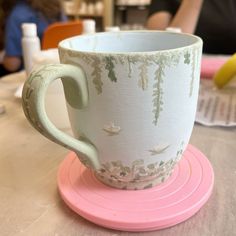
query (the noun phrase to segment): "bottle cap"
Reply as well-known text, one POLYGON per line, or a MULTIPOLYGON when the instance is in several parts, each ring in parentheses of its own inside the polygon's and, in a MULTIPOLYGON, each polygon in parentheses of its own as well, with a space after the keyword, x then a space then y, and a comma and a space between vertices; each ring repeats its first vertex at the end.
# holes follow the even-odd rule
POLYGON ((83 23, 83 34, 86 34, 95 33, 96 29, 95 31, 95 20, 91 19, 85 19, 87 20, 83 20, 82 25, 83 23))
POLYGON ((106 28, 105 26, 105 31, 108 32, 116 32, 120 31, 120 30, 119 26, 107 26, 106 28))
POLYGON ((167 31, 169 32, 180 33, 182 32, 181 28, 175 27, 167 27, 166 30, 167 31))
POLYGON ((23 36, 30 37, 32 37, 37 36, 37 28, 36 24, 32 23, 23 23, 22 26, 23 36))

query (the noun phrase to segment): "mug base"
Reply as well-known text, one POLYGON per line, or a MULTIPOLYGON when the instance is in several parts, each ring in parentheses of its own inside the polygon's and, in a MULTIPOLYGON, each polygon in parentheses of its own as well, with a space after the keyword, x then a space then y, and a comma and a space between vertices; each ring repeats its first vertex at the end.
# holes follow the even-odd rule
POLYGON ((193 216, 208 200, 212 192, 214 181, 214 173, 211 165, 208 159, 197 149, 189 144, 181 159, 170 178, 164 183, 148 189, 137 191, 127 191, 110 187, 98 181, 93 172, 82 165, 75 153, 70 152, 61 164, 59 169, 57 182, 61 197, 70 208, 78 214, 88 220, 104 227, 118 230, 139 232, 144 231, 150 231, 162 229, 173 226, 182 222, 193 216))
POLYGON ((124 182, 117 180, 111 179, 107 179, 100 175, 96 172, 94 172, 95 177, 104 184, 105 184, 111 187, 124 190, 142 190, 154 187, 167 181, 173 172, 173 169, 171 172, 160 177, 148 180, 142 181, 124 182))

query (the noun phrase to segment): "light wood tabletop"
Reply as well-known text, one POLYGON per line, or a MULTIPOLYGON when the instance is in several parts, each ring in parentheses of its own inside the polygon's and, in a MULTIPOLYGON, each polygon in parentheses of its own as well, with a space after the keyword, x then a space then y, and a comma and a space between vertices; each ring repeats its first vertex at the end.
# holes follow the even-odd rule
MULTIPOLYGON (((57 187, 56 177, 59 165, 69 151, 48 140, 31 127, 31 126, 24 116, 21 105, 21 99, 14 97, 15 91, 22 81, 21 76, 11 76, 0 80, 0 103, 5 105, 6 113, 0 115, 0 236, 17 235, 26 235, 35 236, 39 235, 72 236, 82 235, 86 236, 131 235, 147 236, 156 235, 165 236, 169 235, 182 236, 231 236, 236 235, 236 128, 205 127, 196 124, 193 131, 190 143, 202 151, 209 159, 213 167, 215 175, 215 182, 213 192, 209 200, 198 213, 186 221, 180 224, 170 228, 158 231, 135 233, 124 232, 107 229, 96 225, 84 219, 70 210, 60 197, 57 187)), ((65 131, 70 133, 70 129, 65 131)))

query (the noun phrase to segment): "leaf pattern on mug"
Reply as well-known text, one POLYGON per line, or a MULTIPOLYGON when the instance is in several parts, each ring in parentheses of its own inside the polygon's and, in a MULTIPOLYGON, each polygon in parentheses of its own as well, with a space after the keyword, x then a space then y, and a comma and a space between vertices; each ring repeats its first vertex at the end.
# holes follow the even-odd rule
POLYGON ((190 85, 189 97, 192 97, 193 92, 194 88, 194 81, 196 77, 195 72, 196 74, 196 69, 198 65, 197 64, 199 60, 199 50, 198 52, 197 48, 193 48, 192 51, 192 61, 191 65, 192 67, 192 71, 190 85))
POLYGON ((191 98, 194 90, 194 80, 196 77, 196 70, 199 66, 198 63, 201 51, 201 47, 197 44, 196 46, 178 50, 161 52, 163 51, 144 54, 134 53, 129 55, 120 53, 115 54, 107 53, 99 54, 93 53, 91 54, 84 52, 69 51, 69 55, 64 55, 65 53, 61 53, 65 63, 67 57, 73 57, 73 60, 82 62, 78 65, 83 64, 91 66, 91 78, 98 95, 101 95, 103 91, 104 82, 101 77, 104 76, 104 68, 107 73, 109 80, 115 84, 119 82, 119 75, 116 68, 117 65, 122 65, 124 69, 127 73, 126 78, 136 79, 136 77, 132 76, 133 73, 137 74, 137 86, 143 91, 149 90, 148 89, 150 82, 149 80, 153 81, 152 87, 153 119, 152 123, 157 126, 162 112, 164 108, 164 91, 163 89, 165 78, 166 69, 177 66, 180 62, 181 58, 183 63, 191 67, 189 98, 191 98), (150 66, 157 67, 152 75, 148 70, 150 66), (75 60, 77 58, 80 60, 75 60), (127 70, 125 70, 126 65, 127 70))
POLYGON ((99 57, 93 57, 93 61, 92 61, 91 65, 93 69, 91 75, 93 79, 93 84, 94 84, 98 94, 101 94, 102 93, 102 89, 103 83, 101 78, 103 77, 101 76, 102 70, 102 63, 99 57))
POLYGON ((140 88, 141 86, 142 90, 146 90, 148 87, 148 67, 150 64, 146 58, 143 63, 142 62, 138 68, 140 71, 139 76, 140 74, 140 78, 138 82, 140 88))
POLYGON ((100 169, 95 174, 104 182, 115 187, 123 189, 143 189, 151 187, 157 183, 164 182, 172 173, 174 168, 181 158, 183 153, 183 142, 182 142, 179 149, 174 157, 166 161, 159 161, 153 162, 149 164, 145 164, 145 161, 142 159, 138 159, 134 161, 129 165, 124 164, 121 160, 114 161, 110 161, 102 164, 100 169))
POLYGON ((154 117, 153 124, 156 126, 164 103, 163 102, 163 91, 162 86, 161 86, 164 80, 164 75, 165 77, 164 70, 165 67, 164 60, 160 59, 158 68, 157 69, 155 72, 155 82, 153 86, 153 104, 154 110, 153 108, 154 117))
POLYGON ((115 69, 114 71, 115 67, 114 62, 115 61, 114 57, 110 56, 108 57, 107 55, 105 58, 105 68, 108 72, 108 76, 112 82, 117 82, 117 78, 115 73, 115 69))
POLYGON ((191 54, 188 52, 187 51, 184 55, 184 63, 186 64, 190 64, 190 60, 191 54))
POLYGON ((54 136, 45 129, 45 124, 44 126, 36 111, 37 108, 32 97, 36 95, 38 91, 35 91, 35 87, 34 84, 37 84, 39 80, 43 81, 44 77, 45 77, 49 75, 55 76, 54 75, 61 66, 60 64, 49 64, 36 69, 38 70, 33 70, 26 81, 24 87, 22 94, 22 99, 23 109, 26 117, 33 127, 38 130, 41 134, 50 139, 54 142, 59 144, 65 147, 65 148, 69 148, 68 146, 61 141, 57 140, 54 136))

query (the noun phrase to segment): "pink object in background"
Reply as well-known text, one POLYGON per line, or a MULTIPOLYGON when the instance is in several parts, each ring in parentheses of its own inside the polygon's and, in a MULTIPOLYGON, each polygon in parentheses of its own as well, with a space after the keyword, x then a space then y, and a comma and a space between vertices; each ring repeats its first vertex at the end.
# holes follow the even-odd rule
POLYGON ((201 78, 206 79, 212 79, 214 75, 220 68, 229 58, 229 56, 204 56, 203 54, 201 65, 201 78))
POLYGON ((84 167, 74 153, 70 152, 61 164, 58 173, 58 187, 62 198, 69 207, 84 218, 96 224, 109 228, 127 231, 151 231, 166 228, 182 222, 194 215, 206 202, 209 198, 213 189, 214 177, 212 166, 206 157, 197 149, 193 146, 189 145, 182 159, 175 169, 173 174, 165 183, 149 189, 143 190, 122 190, 109 187, 98 181, 90 170, 84 167))

